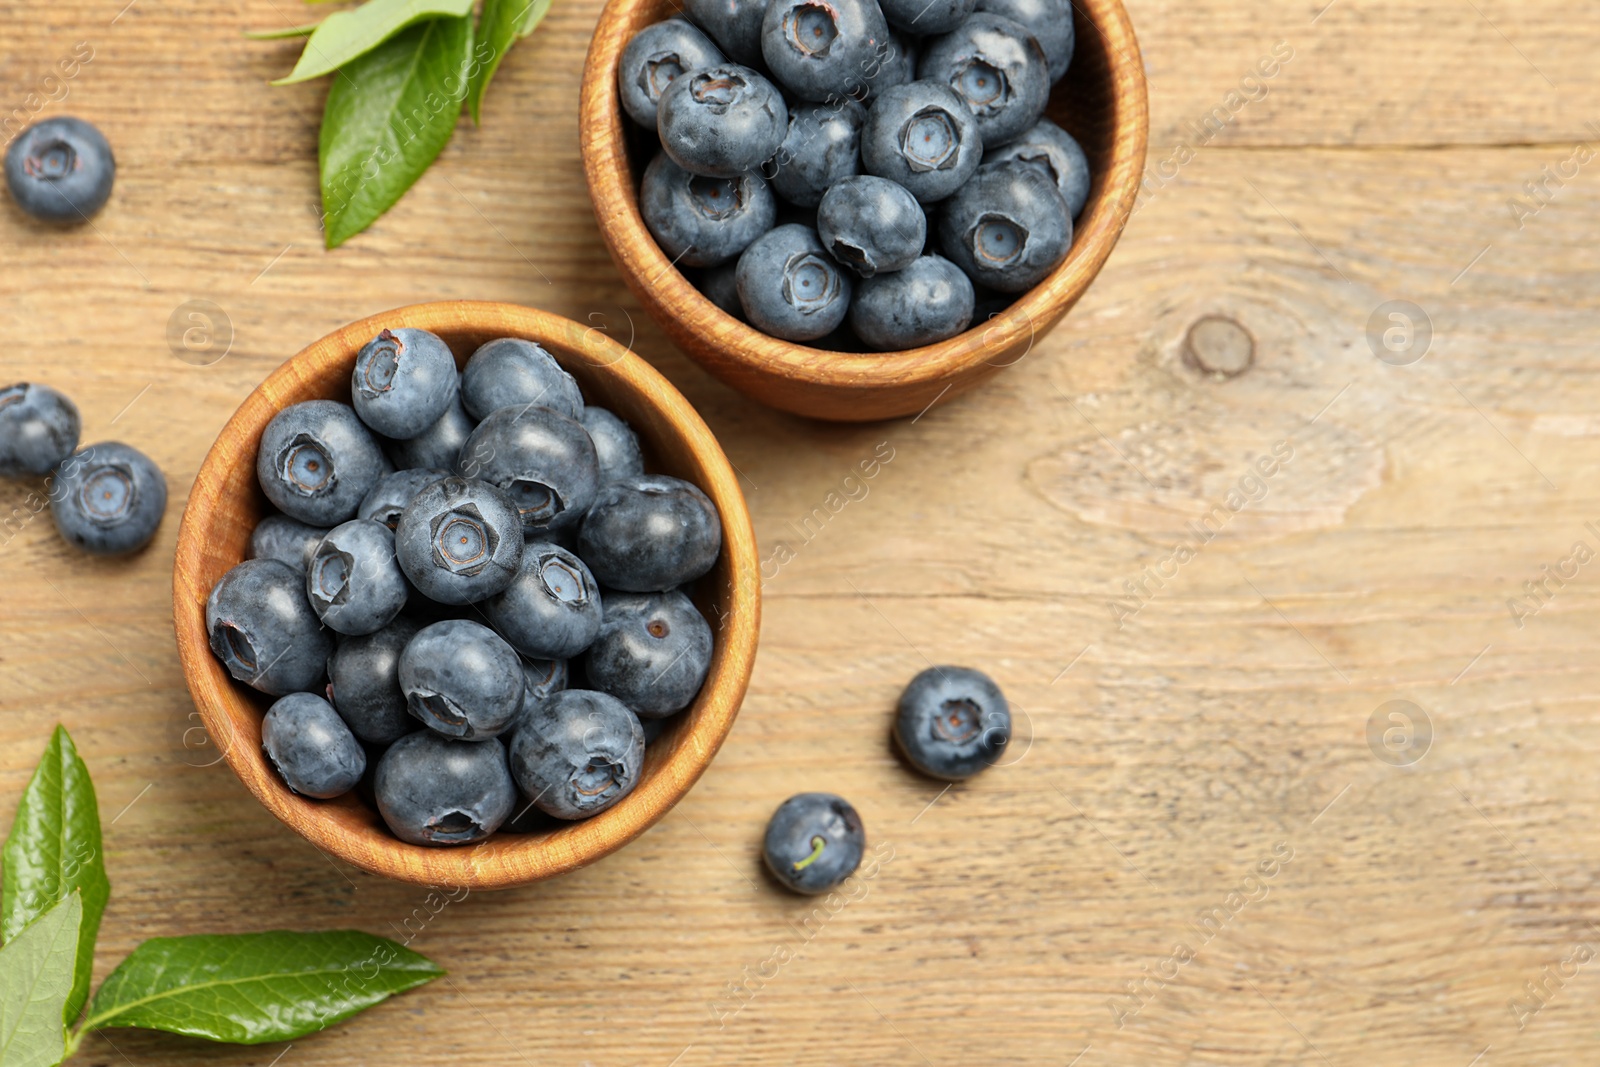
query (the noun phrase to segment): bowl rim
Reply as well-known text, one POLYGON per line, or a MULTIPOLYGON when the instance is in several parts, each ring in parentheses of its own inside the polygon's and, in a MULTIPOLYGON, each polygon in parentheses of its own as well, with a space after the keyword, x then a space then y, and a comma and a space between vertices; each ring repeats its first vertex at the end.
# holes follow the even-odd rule
MULTIPOLYGON (((594 31, 582 79, 580 113, 581 151, 586 178, 602 236, 627 283, 652 311, 658 304, 680 319, 692 315, 705 347, 716 350, 715 362, 725 362, 738 370, 774 374, 808 386, 868 389, 925 385, 980 372, 997 355, 1022 347, 1024 356, 1037 336, 1052 326, 1084 293, 1110 255, 1129 220, 1143 180, 1149 130, 1147 87, 1141 50, 1122 0, 1071 0, 1073 10, 1103 40, 1116 116, 1110 130, 1111 162, 1091 192, 1089 205, 1074 223, 1074 238, 1067 257, 1043 280, 1017 298, 1007 310, 953 338, 916 349, 868 353, 836 352, 767 336, 722 311, 689 282, 661 250, 641 218, 626 148, 627 122, 616 87, 618 65, 627 42, 622 31, 630 9, 660 0, 608 0, 594 31)), ((992 366, 995 370, 1018 361, 1020 354, 992 366)))
POLYGON ((451 301, 410 305, 361 319, 317 339, 273 371, 245 397, 218 435, 199 468, 179 525, 173 575, 173 621, 184 677, 208 738, 242 783, 275 817, 320 849, 374 874, 429 887, 500 888, 526 884, 577 869, 616 851, 660 820, 703 774, 730 731, 748 687, 760 630, 760 583, 757 547, 748 511, 734 471, 715 436, 683 395, 647 362, 597 328, 536 309, 497 302, 451 301), (496 834, 471 846, 432 848, 402 843, 378 823, 363 830, 358 815, 341 818, 340 801, 314 801, 293 794, 270 767, 259 745, 260 699, 232 678, 210 651, 205 627, 208 513, 221 498, 230 470, 254 459, 261 429, 290 399, 341 363, 352 364, 358 349, 381 329, 401 327, 499 337, 523 337, 546 346, 564 367, 581 360, 653 409, 683 437, 682 450, 704 469, 706 483, 699 486, 717 504, 723 525, 723 557, 715 574, 726 568, 726 611, 716 632, 711 671, 670 751, 624 801, 594 817, 562 826, 551 834, 496 834))

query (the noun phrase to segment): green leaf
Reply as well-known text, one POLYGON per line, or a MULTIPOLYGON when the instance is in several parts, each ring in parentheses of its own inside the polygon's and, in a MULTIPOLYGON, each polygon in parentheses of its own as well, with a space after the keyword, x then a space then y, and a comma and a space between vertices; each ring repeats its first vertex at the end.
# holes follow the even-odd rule
POLYGON ((0 1067, 54 1067, 65 1055, 64 1007, 74 988, 76 949, 83 910, 80 898, 74 893, 39 917, 0 949, 0 1067))
POLYGON ((395 994, 426 983, 445 973, 437 965, 393 941, 356 931, 301 933, 278 931, 243 935, 203 935, 144 941, 104 982, 96 994, 83 1030, 135 1026, 238 1044, 256 1044, 295 1039, 337 1023, 395 994))
POLYGON ((2 853, 4 868, 0 886, 0 937, 9 942, 30 923, 76 891, 81 895, 82 922, 79 931, 74 984, 65 1007, 65 1021, 73 1021, 87 998, 97 931, 111 891, 104 865, 101 832, 96 795, 88 771, 66 730, 58 725, 23 796, 2 853))
POLYGON ((484 0, 479 26, 478 36, 482 43, 473 56, 472 81, 468 96, 468 103, 474 124, 481 123, 481 106, 487 88, 503 58, 515 42, 530 35, 549 11, 552 0, 484 0))
POLYGON ((472 39, 470 18, 435 19, 414 27, 344 68, 329 92, 321 128, 319 152, 326 246, 331 249, 368 227, 404 194, 446 146, 457 122, 466 88, 472 39))
POLYGON ((312 23, 305 25, 275 30, 255 31, 245 31, 244 36, 250 40, 265 41, 287 39, 310 36, 318 27, 321 23, 312 23))
POLYGON ((474 0, 369 0, 358 8, 337 12, 328 16, 310 37, 295 68, 290 75, 271 83, 275 85, 293 84, 329 74, 371 51, 403 30, 420 22, 440 17, 463 18, 471 12, 474 0))

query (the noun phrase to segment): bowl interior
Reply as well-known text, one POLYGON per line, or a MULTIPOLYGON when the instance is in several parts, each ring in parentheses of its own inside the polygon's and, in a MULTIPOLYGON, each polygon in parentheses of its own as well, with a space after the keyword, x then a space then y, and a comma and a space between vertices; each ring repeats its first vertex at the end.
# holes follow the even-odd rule
POLYGON ((429 885, 495 887, 529 882, 581 866, 625 844, 662 816, 699 777, 730 728, 749 679, 759 621, 759 581, 753 532, 736 477, 710 431, 679 393, 647 364, 607 336, 606 332, 535 310, 496 304, 466 302, 412 306, 355 323, 320 340, 280 367, 242 404, 203 463, 180 529, 175 578, 175 621, 186 677, 210 736, 241 779, 274 814, 320 847, 374 873, 429 885), (357 350, 383 327, 427 328, 445 340, 462 366, 478 345, 498 337, 518 337, 541 343, 578 380, 587 402, 610 409, 632 425, 644 445, 648 469, 682 478, 702 488, 718 507, 723 525, 723 551, 713 571, 697 582, 693 598, 714 629, 714 654, 707 681, 693 706, 668 720, 662 735, 648 747, 640 783, 626 799, 596 817, 528 833, 499 832, 482 843, 454 848, 426 848, 403 843, 389 834, 377 812, 352 793, 332 801, 308 800, 290 792, 267 761, 260 745, 260 720, 272 699, 232 680, 207 647, 204 618, 205 600, 215 582, 248 555, 251 531, 270 509, 255 477, 255 456, 262 430, 279 409, 316 397, 349 402, 350 376, 357 350))

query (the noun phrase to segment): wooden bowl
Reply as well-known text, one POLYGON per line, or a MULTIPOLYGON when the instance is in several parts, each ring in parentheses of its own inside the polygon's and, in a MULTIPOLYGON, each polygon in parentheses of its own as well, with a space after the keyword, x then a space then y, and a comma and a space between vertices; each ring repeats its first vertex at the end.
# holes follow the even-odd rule
POLYGON ((581 105, 582 150, 588 185, 601 232, 629 287, 673 341, 706 369, 736 389, 770 406, 819 419, 863 421, 918 413, 942 397, 969 389, 1021 358, 1082 296, 1108 257, 1130 215, 1142 178, 1148 133, 1146 88, 1140 50, 1121 0, 1074 0, 1076 52, 1068 74, 1054 88, 1048 115, 1080 141, 1092 166, 1094 183, 1066 260, 1046 279, 998 315, 945 342, 901 352, 859 354, 827 351, 766 336, 718 309, 671 264, 645 226, 637 204, 638 183, 654 142, 620 110, 616 70, 626 43, 641 28, 682 11, 676 0, 610 0, 595 29, 583 79, 581 105))
POLYGON ((759 575, 755 538, 737 479, 716 439, 687 401, 649 365, 598 330, 540 311, 497 303, 451 302, 411 306, 356 322, 316 342, 278 368, 244 401, 220 434, 197 475, 179 530, 174 575, 174 622, 184 675, 209 737, 247 788, 279 819, 318 847, 368 871, 401 881, 434 886, 500 888, 541 880, 588 864, 626 844, 662 817, 701 776, 732 726, 751 675, 759 627, 759 575), (715 569, 698 584, 697 605, 714 627, 715 645, 709 677, 693 706, 671 719, 661 737, 648 747, 641 782, 623 801, 595 817, 534 834, 498 833, 475 845, 431 849, 405 843, 391 835, 376 812, 352 794, 329 802, 295 796, 268 763, 261 747, 260 722, 271 699, 235 681, 209 650, 204 616, 207 597, 217 580, 247 555, 251 530, 268 508, 255 476, 255 457, 262 430, 276 413, 290 404, 318 397, 350 401, 350 378, 358 348, 384 328, 426 328, 446 340, 461 364, 481 343, 504 336, 540 342, 576 378, 588 400, 612 410, 629 422, 641 438, 650 470, 684 478, 704 490, 721 511, 723 549, 715 569))

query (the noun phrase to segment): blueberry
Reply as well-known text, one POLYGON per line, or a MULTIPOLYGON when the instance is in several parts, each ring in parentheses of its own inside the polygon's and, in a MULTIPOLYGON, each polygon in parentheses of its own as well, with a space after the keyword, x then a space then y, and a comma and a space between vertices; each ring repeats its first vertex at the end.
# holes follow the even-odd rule
POLYGON ((580 423, 551 409, 540 407, 503 407, 484 419, 472 434, 458 462, 458 471, 466 477, 478 478, 505 491, 516 506, 525 536, 542 537, 578 526, 593 501, 599 484, 598 456, 592 439, 580 423))
POLYGON ((207 600, 206 623, 211 651, 226 666, 232 677, 274 697, 316 688, 321 680, 333 645, 332 633, 324 628, 306 598, 304 573, 276 559, 253 559, 236 565, 215 584, 207 600))
POLYGON ((606 593, 604 623, 584 662, 589 684, 621 700, 641 718, 661 718, 681 710, 693 702, 708 674, 713 648, 712 630, 686 595, 676 590, 664 593, 636 594, 606 593))
POLYGON ((832 257, 864 278, 906 268, 921 255, 927 236, 926 214, 915 198, 903 186, 882 177, 863 175, 842 180, 827 191, 818 209, 819 238, 832 257))
POLYGON ((865 849, 865 832, 860 816, 850 804, 836 795, 825 793, 803 793, 789 798, 778 807, 767 824, 763 844, 763 858, 771 873, 787 888, 798 893, 814 895, 829 891, 844 882, 859 866, 865 849))
POLYGON ((386 824, 398 838, 412 844, 432 846, 468 843, 486 838, 504 823, 516 803, 516 791, 507 765, 505 747, 495 738, 472 742, 453 741, 425 729, 407 736, 391 745, 379 762, 373 783, 377 805, 386 824))
POLYGON ((982 160, 983 142, 976 119, 963 101, 949 86, 935 82, 917 81, 885 90, 869 110, 863 129, 861 150, 864 171, 902 184, 920 203, 929 204, 950 196, 970 178, 982 160))
POLYGON ((769 0, 684 0, 690 17, 709 34, 727 56, 736 62, 748 65, 762 62, 761 36, 763 19, 769 0))
POLYGON ((481 603, 480 608, 492 627, 521 654, 540 659, 565 659, 583 652, 593 641, 601 626, 602 606, 599 587, 582 559, 556 544, 526 542, 519 572, 507 589, 481 603))
POLYGON ((384 475, 363 498, 357 512, 357 519, 373 520, 393 531, 397 527, 399 519, 405 508, 424 487, 452 475, 449 469, 408 468, 384 475))
POLYGON ((328 695, 335 708, 356 737, 367 743, 387 745, 412 732, 417 722, 409 715, 405 695, 400 686, 398 672, 400 657, 405 647, 420 629, 415 622, 403 615, 375 633, 348 638, 339 642, 328 662, 328 695))
POLYGON ((755 70, 736 64, 721 64, 699 69, 673 81, 660 96, 657 126, 664 152, 680 167, 696 175, 730 178, 748 172, 773 157, 787 132, 787 111, 779 89, 755 70))
POLYGON ((663 475, 646 474, 624 478, 601 488, 582 526, 578 537, 578 553, 603 587, 628 592, 666 591, 702 576, 713 567, 721 547, 721 523, 715 506, 698 488, 682 480, 663 475))
POLYGON ((566 660, 523 659, 525 690, 522 716, 525 717, 529 710, 555 693, 567 689, 569 681, 569 666, 566 660))
POLYGON ((405 647, 399 660, 398 677, 411 715, 445 737, 472 740, 496 736, 510 725, 522 708, 526 684, 520 659, 509 645, 491 629, 472 620, 458 619, 437 622, 420 630, 405 647))
POLYGON ((578 384, 541 345, 516 338, 505 338, 488 342, 476 350, 463 371, 461 383, 462 400, 469 415, 481 421, 498 409, 509 406, 536 406, 549 408, 576 420, 581 416, 585 404, 578 384))
POLYGON ((978 13, 969 18, 956 30, 927 42, 919 61, 919 78, 948 84, 967 104, 976 118, 984 147, 993 148, 1022 135, 1041 118, 1048 100, 1050 81, 1045 55, 1030 30, 1001 15, 978 13))
POLYGON ((395 467, 401 469, 421 468, 454 470, 460 451, 477 423, 467 413, 458 395, 442 416, 422 434, 408 440, 387 442, 387 452, 395 467))
POLYGON ((314 550, 305 574, 307 598, 325 625, 339 633, 349 635, 371 634, 389 624, 405 606, 410 590, 394 554, 394 534, 386 526, 364 519, 354 519, 330 530, 314 550))
POLYGON ((1014 20, 1032 33, 1041 46, 1047 62, 1049 79, 1053 84, 1066 73, 1072 59, 1075 45, 1074 12, 1071 0, 977 0, 976 10, 995 14, 1014 20))
POLYGON ((909 684, 900 697, 894 723, 894 737, 902 752, 917 769, 933 777, 954 781, 969 778, 995 762, 1003 752, 1009 738, 1011 721, 1008 704, 997 685, 983 672, 961 667, 941 666, 922 671, 909 684))
POLYGON ((64 116, 45 120, 28 127, 11 143, 5 157, 5 174, 12 197, 22 210, 33 217, 53 223, 74 224, 85 222, 102 208, 111 194, 116 165, 110 145, 98 129, 82 120, 64 116))
POLYGON ((850 311, 850 325, 857 336, 874 351, 900 351, 940 342, 962 333, 972 322, 975 299, 974 288, 965 274, 950 261, 935 255, 920 257, 904 270, 867 279, 860 286, 850 311))
POLYGON ((905 33, 927 36, 947 33, 959 27, 975 9, 975 0, 881 0, 883 13, 890 26, 905 33))
POLYGON ((428 485, 407 505, 395 530, 397 560, 405 574, 423 595, 443 604, 461 605, 481 600, 504 589, 515 578, 523 547, 522 526, 515 504, 505 492, 484 482, 453 477, 428 485))
POLYGON ((391 439, 404 440, 424 434, 447 410, 459 391, 459 376, 453 354, 441 338, 423 329, 406 328, 382 331, 359 350, 352 374, 352 403, 361 420, 378 433, 391 439))
POLYGON ((1053 182, 1033 165, 1013 161, 983 165, 973 179, 943 206, 937 222, 944 254, 964 270, 975 283, 1002 292, 1023 292, 1042 280, 1065 258, 1071 243, 1072 223, 1066 204, 1053 182))
POLYGON ((387 471, 387 463, 375 439, 350 406, 330 400, 311 400, 292 405, 277 413, 263 432, 256 460, 257 477, 268 499, 283 513, 311 525, 332 527, 353 517, 365 495, 387 471))
POLYGON ((600 483, 604 484, 617 479, 644 473, 644 464, 639 438, 625 421, 607 409, 587 406, 581 418, 582 424, 589 434, 596 450, 600 483))
POLYGON ((878 71, 892 48, 888 25, 876 0, 772 0, 763 19, 762 54, 775 79, 800 99, 821 102, 846 96, 865 96, 869 92, 870 74, 878 71))
POLYGON ((261 729, 262 743, 270 761, 292 791, 301 795, 322 799, 330 799, 347 793, 359 782, 366 770, 366 754, 343 720, 325 700, 311 693, 300 692, 287 695, 275 701, 263 718, 261 729))
POLYGON ((671 18, 646 27, 634 35, 624 50, 618 67, 619 93, 623 108, 634 121, 652 130, 656 129, 658 100, 665 89, 673 80, 687 72, 725 63, 725 57, 702 32, 684 19, 671 18))
POLYGON ((626 706, 608 694, 583 690, 563 690, 540 704, 523 720, 512 739, 509 756, 510 770, 519 788, 542 812, 566 820, 583 819, 608 809, 630 793, 638 783, 643 765, 644 741, 640 722, 626 706))
POLYGON ((46 476, 77 448, 81 426, 78 410, 69 398, 48 386, 26 383, 0 388, 0 477, 46 476))
POLYGON ((816 207, 832 184, 860 173, 860 137, 866 114, 865 108, 853 98, 841 98, 826 104, 800 104, 791 108, 787 133, 769 168, 773 190, 787 202, 804 207, 816 207))
POLYGON ((701 272, 695 283, 700 292, 722 311, 741 322, 747 320, 738 296, 736 263, 725 263, 701 272))
POLYGON ((102 442, 82 448, 59 465, 50 494, 51 511, 60 535, 70 544, 94 555, 120 555, 141 549, 152 540, 163 517, 167 499, 167 484, 161 471, 145 454, 121 442, 102 442))
POLYGON ((662 249, 674 262, 691 267, 711 267, 733 259, 757 238, 772 228, 776 215, 776 202, 766 181, 752 172, 731 178, 702 177, 689 174, 664 154, 657 156, 647 168, 641 186, 639 205, 644 221, 662 249))
POLYGON ((309 562, 311 554, 329 530, 321 527, 313 527, 283 515, 273 514, 265 517, 256 525, 251 536, 250 559, 276 559, 302 572, 309 562))
POLYGON ((664 731, 671 717, 640 720, 644 741, 647 747, 657 741, 664 731))
POLYGON ((1085 206, 1092 182, 1088 160, 1081 146, 1070 134, 1048 119, 1042 119, 1017 139, 985 154, 984 163, 1014 161, 1031 165, 1039 169, 1053 181, 1066 202, 1071 216, 1076 219, 1085 206))
POLYGON ((851 296, 851 282, 824 249, 815 231, 805 225, 789 224, 774 229, 753 243, 740 257, 736 278, 739 298, 751 324, 768 335, 792 341, 811 341, 829 334, 845 319, 851 296))

